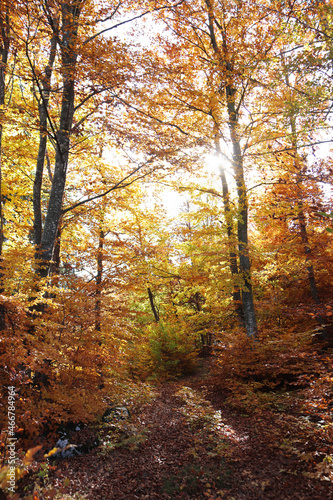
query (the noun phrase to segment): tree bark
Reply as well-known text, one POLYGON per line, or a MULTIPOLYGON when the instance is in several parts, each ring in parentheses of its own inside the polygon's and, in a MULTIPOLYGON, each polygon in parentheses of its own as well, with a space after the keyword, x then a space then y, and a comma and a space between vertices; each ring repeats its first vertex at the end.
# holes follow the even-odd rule
MULTIPOLYGON (((0 3, 0 25, 1 35, 0 48, 0 294, 4 293, 3 254, 4 228, 3 206, 2 183, 2 149, 3 127, 3 123, 5 99, 5 77, 8 59, 10 44, 10 34, 9 11, 9 5, 7 1, 1 0, 0 3)), ((5 315, 6 310, 4 305, 0 303, 0 331, 5 329, 6 326, 5 315)))
MULTIPOLYGON (((293 155, 294 159, 293 164, 296 174, 296 184, 298 191, 296 202, 297 216, 299 227, 299 234, 302 242, 308 278, 312 300, 318 307, 322 304, 319 296, 317 284, 315 277, 314 267, 312 261, 312 252, 309 241, 303 202, 301 167, 301 163, 298 152, 297 137, 296 117, 291 114, 290 121, 291 135, 292 139, 293 155)), ((322 330, 320 336, 323 341, 330 337, 325 325, 325 320, 322 314, 317 314, 316 319, 318 324, 322 330)), ((286 75, 286 81, 289 83, 288 75, 286 75)))
POLYGON ((62 25, 60 29, 61 39, 59 35, 57 37, 61 52, 61 66, 63 82, 63 86, 60 117, 58 130, 56 134, 56 152, 55 165, 51 190, 44 226, 42 233, 40 244, 36 252, 36 266, 37 274, 42 278, 48 275, 60 220, 62 213, 62 207, 65 188, 70 145, 70 135, 73 121, 74 111, 75 83, 75 74, 77 59, 77 44, 78 24, 82 2, 81 0, 74 2, 68 0, 64 0, 61 5, 62 19, 62 25))
POLYGON ((151 287, 147 287, 148 295, 152 311, 153 312, 156 323, 158 323, 160 318, 159 315, 159 313, 155 305, 153 294, 150 288, 151 287))
POLYGON ((238 134, 238 116, 235 104, 235 97, 236 91, 231 82, 233 74, 233 69, 228 52, 225 34, 222 30, 223 43, 222 50, 219 47, 216 39, 214 27, 214 14, 211 0, 206 0, 208 15, 209 30, 211 43, 221 74, 222 83, 219 89, 220 95, 224 90, 228 116, 230 136, 233 149, 233 168, 236 180, 238 201, 238 223, 237 228, 238 240, 239 272, 242 278, 242 302, 245 322, 246 332, 249 337, 257 337, 257 324, 253 300, 253 296, 251 278, 251 266, 248 247, 248 207, 247 192, 244 177, 243 159, 238 134))
POLYGON ((102 290, 103 268, 103 261, 104 239, 105 235, 103 230, 104 229, 100 228, 99 233, 99 242, 97 256, 97 272, 96 281, 95 304, 95 330, 101 333, 101 296, 102 290))
POLYGON ((235 175, 238 199, 238 222, 237 226, 238 238, 239 267, 242 278, 242 300, 247 336, 252 337, 257 337, 257 326, 253 298, 251 278, 251 265, 248 247, 248 203, 246 187, 244 178, 243 159, 237 132, 237 114, 235 108, 235 103, 233 98, 235 91, 228 85, 226 89, 227 106, 228 110, 230 135, 233 147, 233 168, 235 175))
MULTIPOLYGON (((60 255, 61 253, 61 242, 62 224, 62 220, 60 220, 56 239, 54 247, 53 252, 52 262, 50 268, 50 274, 53 276, 59 276, 59 274, 61 259, 60 255)), ((57 282, 57 277, 56 280, 57 282)))
MULTIPOLYGON (((222 185, 222 194, 223 198, 224 214, 227 226, 227 233, 229 248, 229 265, 233 280, 233 289, 232 296, 235 309, 239 325, 242 329, 246 327, 245 322, 244 312, 242 304, 242 300, 241 291, 239 285, 235 283, 235 279, 237 280, 239 273, 237 258, 237 253, 234 240, 233 223, 230 204, 229 189, 224 169, 220 164, 219 169, 220 177, 222 185)), ((215 145, 217 154, 221 157, 221 151, 218 134, 215 134, 215 145)))
POLYGON ((54 32, 51 40, 50 53, 48 63, 45 69, 45 75, 41 82, 41 91, 40 100, 38 108, 39 112, 39 124, 40 128, 39 141, 39 145, 33 191, 34 226, 34 243, 37 248, 40 245, 42 236, 42 221, 41 198, 41 192, 43 179, 43 175, 46 153, 47 144, 48 116, 48 108, 50 96, 50 87, 52 72, 56 54, 57 42, 57 36, 54 32))

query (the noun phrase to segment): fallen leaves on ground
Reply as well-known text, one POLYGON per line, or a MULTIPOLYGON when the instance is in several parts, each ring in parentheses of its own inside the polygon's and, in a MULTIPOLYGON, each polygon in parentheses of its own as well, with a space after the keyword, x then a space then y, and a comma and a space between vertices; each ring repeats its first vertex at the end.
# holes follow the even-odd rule
POLYGON ((102 445, 88 454, 59 462, 55 470, 49 470, 46 485, 39 490, 40 498, 83 499, 89 500, 110 499, 208 499, 267 500, 271 499, 292 500, 333 500, 332 485, 329 476, 331 464, 323 459, 325 453, 317 456, 310 443, 306 444, 306 435, 310 430, 305 420, 302 436, 295 416, 264 411, 257 414, 246 415, 230 409, 222 392, 210 384, 205 385, 205 379, 197 375, 176 382, 161 384, 154 399, 140 408, 128 423, 122 424, 123 437, 117 446, 102 445), (322 468, 322 475, 314 473, 322 468))

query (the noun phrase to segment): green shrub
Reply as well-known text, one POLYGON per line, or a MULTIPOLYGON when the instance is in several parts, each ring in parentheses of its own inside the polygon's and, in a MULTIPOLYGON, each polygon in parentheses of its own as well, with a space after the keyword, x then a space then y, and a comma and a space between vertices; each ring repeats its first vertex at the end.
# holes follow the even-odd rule
POLYGON ((134 348, 130 362, 130 370, 133 375, 142 379, 148 378, 162 380, 178 377, 195 372, 197 353, 193 336, 187 333, 180 323, 175 323, 161 322, 157 324, 149 325, 146 330, 145 341, 137 344, 134 348))

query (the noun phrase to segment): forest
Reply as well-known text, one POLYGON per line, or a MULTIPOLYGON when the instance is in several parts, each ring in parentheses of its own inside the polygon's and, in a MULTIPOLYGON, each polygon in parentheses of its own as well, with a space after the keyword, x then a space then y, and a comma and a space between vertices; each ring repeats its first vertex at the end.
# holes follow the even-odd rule
POLYGON ((0 0, 0 451, 0 499, 199 499, 316 500, 333 499, 333 245, 333 151, 332 147, 333 99, 333 3, 329 0, 39 0, 0 0))

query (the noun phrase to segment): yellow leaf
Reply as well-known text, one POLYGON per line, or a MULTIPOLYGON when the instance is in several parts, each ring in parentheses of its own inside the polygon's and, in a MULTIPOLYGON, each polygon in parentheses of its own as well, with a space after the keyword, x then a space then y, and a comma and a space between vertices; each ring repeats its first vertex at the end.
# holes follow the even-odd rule
POLYGON ((27 466, 31 464, 33 460, 34 456, 42 447, 43 446, 39 445, 35 447, 28 450, 25 455, 23 459, 23 465, 27 466))
POLYGON ((44 458, 48 458, 50 457, 59 451, 59 448, 55 447, 54 448, 50 450, 47 454, 44 455, 44 458))
POLYGON ((9 466, 5 466, 0 469, 0 488, 5 488, 9 487, 9 482, 14 476, 16 480, 17 480, 24 476, 26 472, 23 468, 19 467, 15 467, 15 473, 14 475, 13 468, 9 466))

